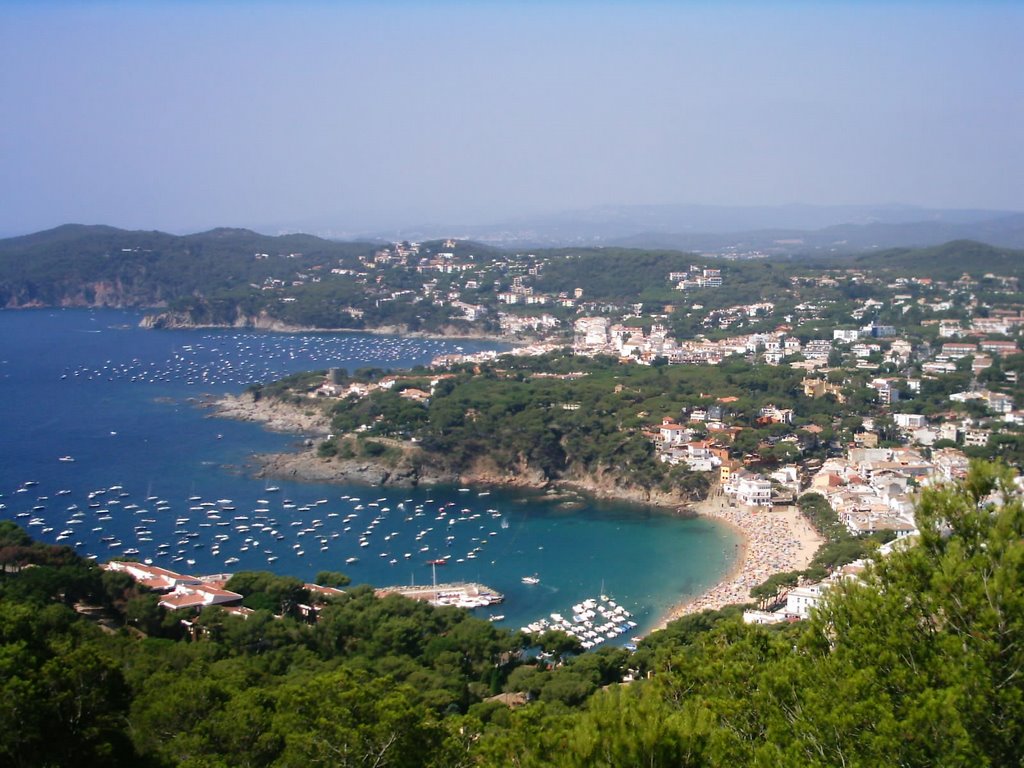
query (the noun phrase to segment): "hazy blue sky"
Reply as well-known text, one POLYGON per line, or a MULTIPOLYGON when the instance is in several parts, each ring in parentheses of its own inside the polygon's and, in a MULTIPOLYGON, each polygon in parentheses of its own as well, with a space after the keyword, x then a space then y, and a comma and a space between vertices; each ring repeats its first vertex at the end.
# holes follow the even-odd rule
POLYGON ((684 203, 745 204, 899 202, 930 206, 1024 209, 1024 2, 733 3, 479 2, 212 3, 5 3, 0 6, 0 234, 24 233, 70 221, 181 232, 223 225, 272 228, 316 221, 354 230, 435 221, 479 223, 521 214, 609 204, 684 203))

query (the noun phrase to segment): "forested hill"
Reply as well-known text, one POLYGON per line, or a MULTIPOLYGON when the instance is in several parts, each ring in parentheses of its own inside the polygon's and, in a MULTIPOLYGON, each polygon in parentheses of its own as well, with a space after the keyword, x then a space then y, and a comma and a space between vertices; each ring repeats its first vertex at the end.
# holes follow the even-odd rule
POLYGON ((842 267, 888 272, 895 276, 905 275, 926 276, 941 280, 953 280, 968 272, 980 275, 989 272, 1000 275, 1021 277, 1024 273, 1024 250, 1002 248, 971 240, 957 240, 936 246, 924 248, 895 248, 857 256, 841 256, 826 260, 815 259, 809 262, 819 266, 842 267))
POLYGON ((30 235, 0 240, 0 305, 10 307, 42 305, 99 306, 160 306, 186 296, 215 294, 274 279, 291 280, 296 271, 329 261, 333 267, 358 266, 358 257, 374 252, 374 243, 336 242, 307 235, 266 236, 244 229, 221 228, 182 237, 156 231, 129 231, 106 226, 90 226, 70 224, 30 235))

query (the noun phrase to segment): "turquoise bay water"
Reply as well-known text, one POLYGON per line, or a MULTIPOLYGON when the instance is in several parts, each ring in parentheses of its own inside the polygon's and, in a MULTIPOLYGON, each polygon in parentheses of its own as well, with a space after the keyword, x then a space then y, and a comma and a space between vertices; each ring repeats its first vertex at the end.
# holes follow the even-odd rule
POLYGON ((252 331, 144 331, 137 328, 139 313, 108 310, 0 311, 0 505, 0 519, 14 519, 39 540, 64 543, 102 561, 125 555, 190 574, 262 569, 309 579, 319 570, 342 570, 357 583, 388 585, 438 581, 477 580, 506 594, 506 604, 480 613, 504 614, 502 626, 517 627, 604 592, 634 613, 638 633, 648 630, 672 604, 717 582, 733 562, 737 540, 730 530, 710 520, 681 520, 652 509, 597 502, 569 511, 537 497, 496 489, 396 489, 280 482, 278 491, 249 476, 247 461, 253 453, 288 450, 299 438, 269 433, 256 425, 210 418, 199 404, 205 395, 242 391, 250 382, 269 381, 291 372, 332 367, 408 368, 444 353, 490 348, 488 342, 426 340, 364 334, 274 334, 252 331), (448 557, 446 565, 432 570, 427 561, 448 557), (536 586, 520 582, 528 574, 541 578, 536 586))

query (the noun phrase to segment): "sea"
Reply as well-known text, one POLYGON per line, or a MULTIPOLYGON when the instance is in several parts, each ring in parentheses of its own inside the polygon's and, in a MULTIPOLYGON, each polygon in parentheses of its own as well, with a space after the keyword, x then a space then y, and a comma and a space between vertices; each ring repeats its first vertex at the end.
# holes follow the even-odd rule
POLYGON ((360 333, 276 333, 248 330, 141 330, 142 312, 113 310, 0 310, 0 519, 14 520, 38 540, 68 545, 101 562, 125 556, 194 576, 262 569, 311 581, 322 570, 343 571, 357 584, 388 586, 469 581, 483 584, 505 595, 504 604, 474 610, 512 630, 557 613, 570 615, 575 604, 605 595, 630 613, 636 626, 627 635, 648 633, 672 605, 702 592, 723 578, 737 557, 737 538, 730 529, 711 519, 684 519, 656 508, 587 500, 571 506, 533 494, 498 488, 437 487, 410 489, 289 482, 253 478, 252 454, 298 449, 303 436, 275 434, 255 424, 212 417, 204 401, 298 371, 333 368, 409 368, 443 354, 501 348, 495 343, 477 340, 412 338, 360 333))

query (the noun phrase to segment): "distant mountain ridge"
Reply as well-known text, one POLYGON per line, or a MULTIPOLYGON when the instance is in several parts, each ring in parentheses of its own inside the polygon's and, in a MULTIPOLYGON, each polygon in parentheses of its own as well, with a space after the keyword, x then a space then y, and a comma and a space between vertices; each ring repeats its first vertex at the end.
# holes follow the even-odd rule
POLYGON ((630 247, 657 247, 704 251, 723 251, 729 249, 759 250, 771 254, 792 254, 822 252, 846 253, 900 247, 928 247, 958 240, 971 240, 999 247, 1024 248, 1024 214, 1014 214, 989 220, 965 223, 927 221, 898 223, 843 224, 812 231, 789 229, 760 230, 732 234, 694 234, 644 233, 616 240, 614 244, 630 247))
POLYGON ((431 225, 376 232, 374 236, 389 239, 430 239, 452 236, 508 247, 552 247, 592 245, 722 252, 733 250, 756 250, 776 255, 834 250, 860 251, 869 249, 899 247, 924 247, 962 239, 976 240, 998 246, 1015 248, 1024 247, 1024 213, 981 209, 936 209, 907 206, 814 206, 804 205, 747 207, 666 205, 662 206, 608 206, 535 217, 520 217, 487 225, 431 225))

